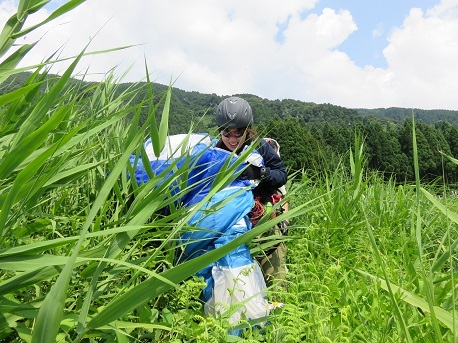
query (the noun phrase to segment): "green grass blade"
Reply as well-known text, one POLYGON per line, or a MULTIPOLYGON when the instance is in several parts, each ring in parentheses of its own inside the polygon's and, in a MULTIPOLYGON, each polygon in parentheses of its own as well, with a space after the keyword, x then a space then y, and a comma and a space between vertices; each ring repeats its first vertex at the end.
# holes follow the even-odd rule
MULTIPOLYGON (((42 252, 64 246, 77 241, 79 239, 79 235, 77 236, 72 236, 48 240, 41 242, 31 243, 10 248, 0 249, 0 258, 11 256, 17 256, 42 252)), ((96 232, 87 233, 86 238, 97 238, 114 235, 123 232, 131 231, 140 232, 146 231, 151 229, 151 226, 145 225, 132 225, 128 226, 123 226, 96 232)), ((168 230, 170 224, 165 224, 164 227, 168 230)), ((159 225, 155 225, 155 228, 159 228, 159 225)))
POLYGON ((63 313, 64 305, 71 275, 80 249, 91 224, 98 212, 103 206, 105 201, 118 178, 120 174, 125 168, 125 166, 129 159, 131 152, 135 149, 142 137, 140 134, 131 144, 127 150, 123 153, 118 162, 109 175, 103 185, 90 210, 81 232, 79 239, 68 262, 57 280, 46 297, 39 312, 33 333, 32 342, 54 342, 58 333, 63 313))
MULTIPOLYGON (((452 211, 438 201, 438 199, 424 188, 421 188, 423 195, 437 208, 452 221, 458 225, 458 214, 452 211)), ((454 252, 458 245, 458 239, 452 243, 449 247, 435 262, 431 268, 432 272, 436 272, 440 270, 445 263, 449 261, 450 257, 453 256, 453 252, 454 252)))
POLYGON ((47 92, 45 94, 38 104, 34 107, 30 115, 23 124, 16 135, 12 145, 15 146, 39 127, 41 122, 46 116, 49 109, 53 106, 70 79, 74 70, 82 57, 83 51, 69 67, 58 80, 54 86, 47 92))
MULTIPOLYGON (((76 330, 79 336, 83 332, 85 323, 86 323, 92 297, 100 275, 102 271, 105 267, 107 263, 101 262, 97 267, 86 295, 80 314, 78 321, 78 325, 76 330)), ((107 258, 113 258, 118 255, 123 248, 139 231, 124 232, 115 236, 111 242, 104 256, 107 258)), ((138 145, 143 142, 144 133, 147 130, 148 124, 152 125, 156 124, 155 114, 156 112, 152 104, 152 99, 151 99, 149 115, 145 123, 136 135, 129 135, 130 139, 129 146, 124 150, 130 153, 138 149, 138 145)), ((149 216, 153 213, 154 209, 151 205, 148 215, 149 216)), ((122 168, 127 163, 121 164, 118 163, 116 168, 122 168)), ((151 93, 151 85, 149 85, 149 89, 151 93)), ((130 158, 128 154, 125 158, 130 158)), ((155 146, 153 140, 153 147, 155 146)), ((150 184, 154 184, 152 181, 150 184)), ((142 224, 145 221, 141 221, 142 224)), ((121 169, 119 171, 121 174, 121 169)), ((125 156, 124 152, 123 156, 125 156)))
MULTIPOLYGON (((9 77, 9 76, 17 74, 21 72, 27 72, 31 70, 31 69, 42 68, 48 65, 52 65, 56 63, 61 62, 72 60, 72 61, 80 55, 75 55, 77 56, 72 56, 63 58, 55 59, 56 60, 48 59, 47 61, 40 63, 19 68, 13 69, 0 69, 0 80, 3 80, 9 77)), ((88 56, 108 53, 109 52, 118 51, 138 46, 138 44, 132 44, 134 45, 123 46, 104 50, 99 50, 90 52, 86 52, 81 56, 88 56)))
MULTIPOLYGON (((0 243, 10 228, 6 225, 7 219, 10 213, 10 209, 19 201, 24 200, 17 196, 21 194, 21 190, 40 168, 57 149, 59 145, 65 143, 66 140, 70 139, 72 132, 65 139, 51 146, 41 155, 25 167, 16 177, 8 194, 6 199, 2 205, 2 209, 0 213, 0 243)), ((59 124, 63 117, 65 117, 67 108, 63 107, 61 111, 57 111, 55 116, 38 130, 26 139, 26 143, 28 142, 33 147, 35 142, 33 140, 35 138, 39 145, 48 132, 59 124)), ((13 149, 13 153, 11 153, 4 159, 5 169, 0 172, 0 176, 3 172, 7 172, 22 160, 21 151, 17 152, 13 149)), ((18 147, 24 147, 24 151, 30 149, 30 147, 26 146, 21 142, 18 147)))
POLYGON ((46 141, 50 132, 58 127, 58 126, 67 115, 71 109, 71 105, 64 105, 56 111, 54 115, 42 125, 22 139, 17 145, 12 147, 8 155, 2 160, 2 168, 0 172, 0 179, 6 179, 15 169, 26 158, 46 141))
MULTIPOLYGON (((166 96, 166 97, 159 127, 159 151, 162 151, 165 146, 166 141, 168 133, 168 125, 169 117, 170 105, 172 89, 170 85, 167 91, 166 96)), ((158 156, 160 155, 155 155, 158 156)))
POLYGON ((37 324, 33 334, 34 339, 40 341, 52 341, 56 337, 60 324, 60 318, 62 318, 63 304, 65 300, 65 295, 72 270, 75 261, 80 247, 89 228, 99 209, 103 207, 104 203, 119 175, 123 172, 131 154, 142 140, 144 136, 138 135, 130 144, 124 152, 104 183, 98 195, 91 208, 79 239, 70 259, 66 266, 46 298, 43 306, 40 310, 37 320, 37 324), (47 328, 52 323, 53 326, 52 331, 47 328), (60 306, 54 306, 57 302, 60 306), (51 322, 48 318, 52 318, 51 322))
POLYGON ((161 151, 160 146, 159 131, 155 116, 157 108, 154 106, 153 99, 154 99, 153 94, 152 85, 149 76, 148 68, 145 59, 145 64, 147 83, 147 90, 149 101, 148 109, 149 117, 150 129, 149 136, 152 141, 153 150, 156 157, 158 157, 161 151))
POLYGON ((447 158, 452 162, 457 165, 458 165, 458 159, 452 157, 445 154, 441 152, 441 154, 445 156, 447 158))
POLYGON ((22 46, 17 50, 5 59, 0 65, 0 84, 4 82, 8 77, 11 73, 9 71, 14 69, 28 52, 34 47, 36 43, 32 44, 26 44, 22 46))
POLYGON ((5 281, 0 283, 0 295, 6 295, 24 287, 31 285, 37 284, 46 280, 48 280, 54 277, 62 272, 62 267, 58 266, 54 266, 50 267, 44 267, 28 272, 21 273, 8 279, 5 281))
MULTIPOLYGON (((115 114, 111 117, 108 117, 104 120, 100 122, 94 123, 90 129, 72 137, 70 140, 58 148, 58 149, 53 156, 58 156, 67 152, 73 147, 78 144, 81 144, 86 141, 95 136, 104 130, 108 128, 125 117, 128 111, 124 111, 115 114)), ((29 159, 24 160, 24 164, 27 164, 34 159, 43 152, 40 148, 36 153, 32 153, 29 159)), ((81 125, 87 127, 92 120, 90 119, 81 125)), ((17 168, 20 169, 21 165, 17 168)))
MULTIPOLYGON (((65 265, 68 261, 69 257, 65 256, 57 256, 46 254, 30 255, 26 255, 22 254, 24 255, 0 258, 1 268, 3 270, 22 271, 37 270, 43 267, 56 266, 61 266, 65 265)), ((81 262, 85 260, 82 259, 77 259, 77 262, 81 262)))
POLYGON ((23 21, 25 16, 25 13, 28 7, 30 1, 28 0, 20 0, 18 6, 16 17, 17 17, 18 21, 23 21))
MULTIPOLYGON (((65 3, 54 11, 43 21, 39 23, 21 31, 13 34, 10 36, 15 39, 16 39, 27 34, 32 31, 54 20, 60 16, 72 10, 87 0, 71 0, 65 3)), ((37 10, 38 8, 34 9, 37 10)))
POLYGON ((72 168, 58 173, 51 177, 43 186, 48 187, 56 183, 69 184, 72 180, 80 178, 81 175, 86 173, 90 170, 102 164, 105 161, 101 161, 97 162, 89 163, 82 165, 76 166, 72 168))
MULTIPOLYGON (((421 308, 425 312, 431 313, 430 304, 422 298, 400 287, 390 283, 390 287, 385 280, 378 277, 370 274, 358 269, 353 269, 357 272, 362 275, 376 280, 381 283, 381 287, 387 291, 391 288, 394 293, 400 293, 403 301, 415 307, 421 308)), ((436 316, 439 321, 454 332, 458 329, 458 322, 454 318, 453 314, 445 310, 438 306, 434 306, 434 311, 436 316)))
POLYGON ((17 15, 12 15, 7 21, 5 25, 0 33, 0 56, 1 58, 9 49, 13 45, 14 41, 11 37, 11 35, 19 31, 22 27, 25 22, 19 20, 17 15))
POLYGON ((375 238, 372 231, 372 227, 370 226, 368 220, 366 226, 368 234, 375 256, 377 262, 383 271, 385 284, 394 308, 396 318, 397 318, 403 334, 405 338, 408 342, 413 342, 412 338, 410 334, 404 318, 400 310, 398 303, 394 294, 393 288, 389 280, 387 272, 382 259, 379 252, 375 238))
POLYGON ((38 83, 33 83, 35 84, 30 84, 26 86, 20 88, 9 93, 4 94, 0 95, 0 106, 3 106, 20 98, 24 96, 30 91, 37 88, 36 87, 40 84, 38 83))
MULTIPOLYGON (((415 236, 417 244, 417 251, 419 260, 422 261, 423 257, 422 228, 421 211, 420 194, 421 196, 420 175, 419 170, 418 149, 416 137, 415 117, 412 109, 412 130, 413 150, 416 190, 415 188, 416 198, 416 215, 415 236)), ((436 334, 435 336, 438 342, 443 342, 442 336, 435 311, 434 300, 434 288, 431 274, 431 270, 427 273, 425 266, 422 262, 421 267, 422 275, 424 280, 424 284, 427 301, 432 322, 436 334)))

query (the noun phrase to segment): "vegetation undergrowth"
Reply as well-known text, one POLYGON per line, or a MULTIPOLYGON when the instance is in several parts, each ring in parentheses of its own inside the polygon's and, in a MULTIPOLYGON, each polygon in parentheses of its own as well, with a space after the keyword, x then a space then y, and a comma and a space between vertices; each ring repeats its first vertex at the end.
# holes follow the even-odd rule
MULTIPOLYGON (((441 197, 437 197, 437 185, 421 184, 418 173, 415 184, 402 184, 365 170, 364 139, 356 134, 354 145, 334 170, 325 170, 314 175, 305 172, 288 185, 289 212, 276 221, 288 217, 291 223, 287 240, 288 272, 285 286, 274 287, 267 292, 273 308, 269 317, 256 324, 245 319, 233 326, 228 321, 232 308, 217 318, 204 316, 199 298, 203 282, 192 275, 241 244, 249 242, 276 222, 265 219, 251 232, 218 249, 184 264, 175 264, 179 233, 196 228, 186 226, 186 220, 194 213, 177 205, 179 197, 187 190, 184 184, 191 165, 171 165, 163 174, 155 175, 149 170, 151 181, 142 185, 133 182, 130 155, 140 159, 146 155, 142 145, 146 137, 152 137, 155 156, 164 148, 172 93, 154 94, 151 87, 142 90, 145 97, 138 105, 129 100, 139 92, 135 87, 117 93, 117 80, 112 73, 102 82, 83 87, 70 81, 84 50, 58 79, 47 78, 48 61, 39 64, 21 88, 0 97, 0 340, 7 342, 291 342, 457 342, 455 250, 457 245, 458 199, 444 187, 441 197), (139 115, 148 112, 148 122, 140 124, 139 115)), ((0 35, 0 55, 6 54, 16 39, 29 32, 21 27, 27 17, 43 6, 47 1, 20 1, 17 15, 12 17, 0 35)), ((22 45, 0 64, 0 83, 21 70, 15 67, 32 46, 22 45)), ((233 176, 233 169, 219 176, 212 193, 219 191, 233 176)), ((58 8, 50 20, 68 11, 84 1, 72 0, 58 8)), ((416 150, 415 124, 413 120, 412 143, 416 150)), ((443 155, 443 159, 458 165, 454 158, 443 155)), ((415 151, 414 167, 418 170, 418 155, 415 151)))

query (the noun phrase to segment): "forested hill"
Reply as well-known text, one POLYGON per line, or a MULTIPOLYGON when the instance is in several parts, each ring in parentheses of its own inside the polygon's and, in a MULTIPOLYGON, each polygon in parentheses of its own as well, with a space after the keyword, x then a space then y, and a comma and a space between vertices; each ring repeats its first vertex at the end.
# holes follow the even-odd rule
MULTIPOLYGON (((402 108, 353 109, 330 104, 318 104, 311 102, 305 102, 291 99, 277 100, 269 100, 250 94, 233 94, 243 97, 251 104, 255 117, 255 124, 265 123, 276 118, 283 120, 290 118, 295 118, 302 124, 308 125, 328 123, 333 126, 352 125, 374 119, 385 121, 387 120, 398 124, 406 119, 412 117, 412 109, 402 108)), ((172 133, 187 132, 191 121, 195 124, 195 128, 199 130, 206 130, 213 127, 213 117, 217 104, 226 96, 219 96, 215 94, 207 94, 194 91, 189 91, 173 88, 171 108, 170 127, 172 133)), ((425 123, 433 125, 444 120, 453 125, 458 125, 458 111, 442 110, 431 110, 413 109, 416 119, 425 123)), ((24 72, 16 75, 0 85, 0 94, 16 89, 23 85, 31 73, 24 72)), ((146 91, 145 83, 140 83, 135 86, 138 90, 137 100, 139 101, 145 97, 146 91)), ((166 91, 167 86, 157 83, 153 84, 154 94, 158 97, 166 91)), ((132 83, 122 83, 118 85, 118 93, 125 91, 128 87, 132 87, 132 83)), ((72 84, 84 84, 91 85, 91 82, 75 80, 72 84)), ((50 74, 47 78, 55 80, 60 77, 50 74)))
MULTIPOLYGON (((281 100, 269 100, 250 94, 232 94, 241 97, 248 101, 253 109, 255 124, 257 126, 264 124, 272 120, 278 119, 282 120, 290 118, 295 118, 299 120, 301 124, 331 123, 334 125, 339 125, 360 122, 363 117, 358 114, 355 110, 330 104, 319 104, 289 99, 281 100)), ((218 105, 226 96, 221 96, 214 94, 207 94, 194 91, 185 91, 177 88, 173 88, 171 106, 170 129, 172 133, 188 132, 189 128, 189 123, 193 122, 195 130, 202 131, 207 131, 214 128, 214 114, 218 105)), ((159 84, 153 84, 154 95, 159 96, 166 91, 167 86, 159 84)), ((127 83, 119 85, 119 91, 121 92, 133 85, 127 83)), ((144 91, 139 91, 139 98, 144 97, 144 91)), ((139 85, 140 89, 145 88, 139 85)))
POLYGON ((416 118, 428 124, 433 124, 437 123, 441 121, 447 121, 452 124, 458 125, 458 111, 437 109, 433 110, 413 109, 402 108, 396 107, 392 107, 388 108, 362 109, 356 109, 357 113, 363 116, 374 116, 377 118, 385 119, 389 119, 393 121, 402 121, 407 118, 412 118, 412 110, 414 113, 416 118))
MULTIPOLYGON (((275 118, 283 119, 296 118, 303 124, 322 124, 327 123, 334 126, 347 125, 364 122, 373 119, 393 122, 399 124, 407 118, 412 118, 412 110, 417 120, 432 125, 444 121, 458 126, 458 111, 442 110, 428 110, 403 108, 353 109, 331 104, 320 104, 290 99, 276 100, 270 100, 250 94, 233 94, 244 98, 251 104, 255 117, 255 124, 265 123, 275 118)), ((197 128, 204 129, 213 125, 213 116, 217 105, 225 96, 219 96, 215 94, 207 94, 194 91, 189 91, 173 88, 171 131, 176 132, 187 131, 189 121, 197 122, 197 128), (181 126, 186 122, 186 127, 181 126)), ((168 88, 164 85, 154 83, 155 94, 161 94, 168 88)), ((121 91, 131 84, 120 84, 121 91)))
MULTIPOLYGON (((352 109, 330 104, 319 104, 289 99, 279 100, 267 100, 251 94, 234 94, 245 98, 252 106, 258 131, 280 141, 283 160, 290 170, 334 170, 339 163, 341 158, 353 144, 356 133, 364 138, 367 167, 372 170, 378 170, 388 177, 394 176, 398 180, 414 180, 412 137, 412 109, 380 109, 376 110, 352 109)), ((457 166, 450 163, 444 163, 440 151, 449 156, 458 156, 458 111, 436 110, 438 111, 414 110, 416 121, 418 148, 420 161, 420 174, 422 178, 431 179, 445 175, 448 181, 458 181, 458 173, 457 166)), ((217 105, 224 97, 213 94, 205 94, 177 89, 173 89, 171 105, 170 132, 175 133, 189 132, 189 122, 193 123, 194 132, 210 132, 215 129, 214 116, 217 105)), ((164 85, 154 84, 154 93, 159 97, 168 88, 164 85)), ((127 88, 130 84, 122 84, 120 90, 127 88)))

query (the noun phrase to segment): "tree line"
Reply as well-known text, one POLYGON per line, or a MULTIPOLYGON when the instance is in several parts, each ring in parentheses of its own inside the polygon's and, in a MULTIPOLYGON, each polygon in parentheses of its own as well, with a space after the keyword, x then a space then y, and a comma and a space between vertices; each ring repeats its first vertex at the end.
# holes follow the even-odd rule
MULTIPOLYGON (((364 139, 365 145, 366 166, 370 170, 378 171, 383 174, 386 179, 393 178, 398 181, 414 181, 413 123, 412 119, 406 119, 399 124, 387 121, 365 120, 349 125, 334 125, 328 122, 310 125, 301 125, 300 120, 293 118, 282 120, 277 118, 261 125, 262 132, 268 132, 271 137, 277 139, 281 145, 281 156, 287 166, 293 170, 326 170, 333 171, 352 146, 356 135, 364 139)), ((418 153, 420 177, 426 181, 432 181, 443 176, 447 182, 454 183, 458 182, 458 170, 456 165, 445 156, 458 157, 458 127, 445 121, 430 125, 418 120, 415 124, 416 138, 418 153)))

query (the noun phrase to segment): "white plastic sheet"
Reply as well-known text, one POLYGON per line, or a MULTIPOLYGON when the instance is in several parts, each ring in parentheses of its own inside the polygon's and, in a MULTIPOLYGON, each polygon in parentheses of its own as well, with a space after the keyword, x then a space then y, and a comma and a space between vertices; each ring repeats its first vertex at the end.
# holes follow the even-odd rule
POLYGON ((255 261, 253 264, 234 268, 222 266, 213 266, 212 270, 212 274, 214 281, 213 295, 204 306, 205 313, 218 317, 225 314, 229 316, 229 323, 236 323, 242 319, 242 315, 248 319, 254 319, 261 318, 269 314, 269 305, 265 297, 266 285, 260 267, 255 261), (237 304, 237 307, 230 306, 237 304))

